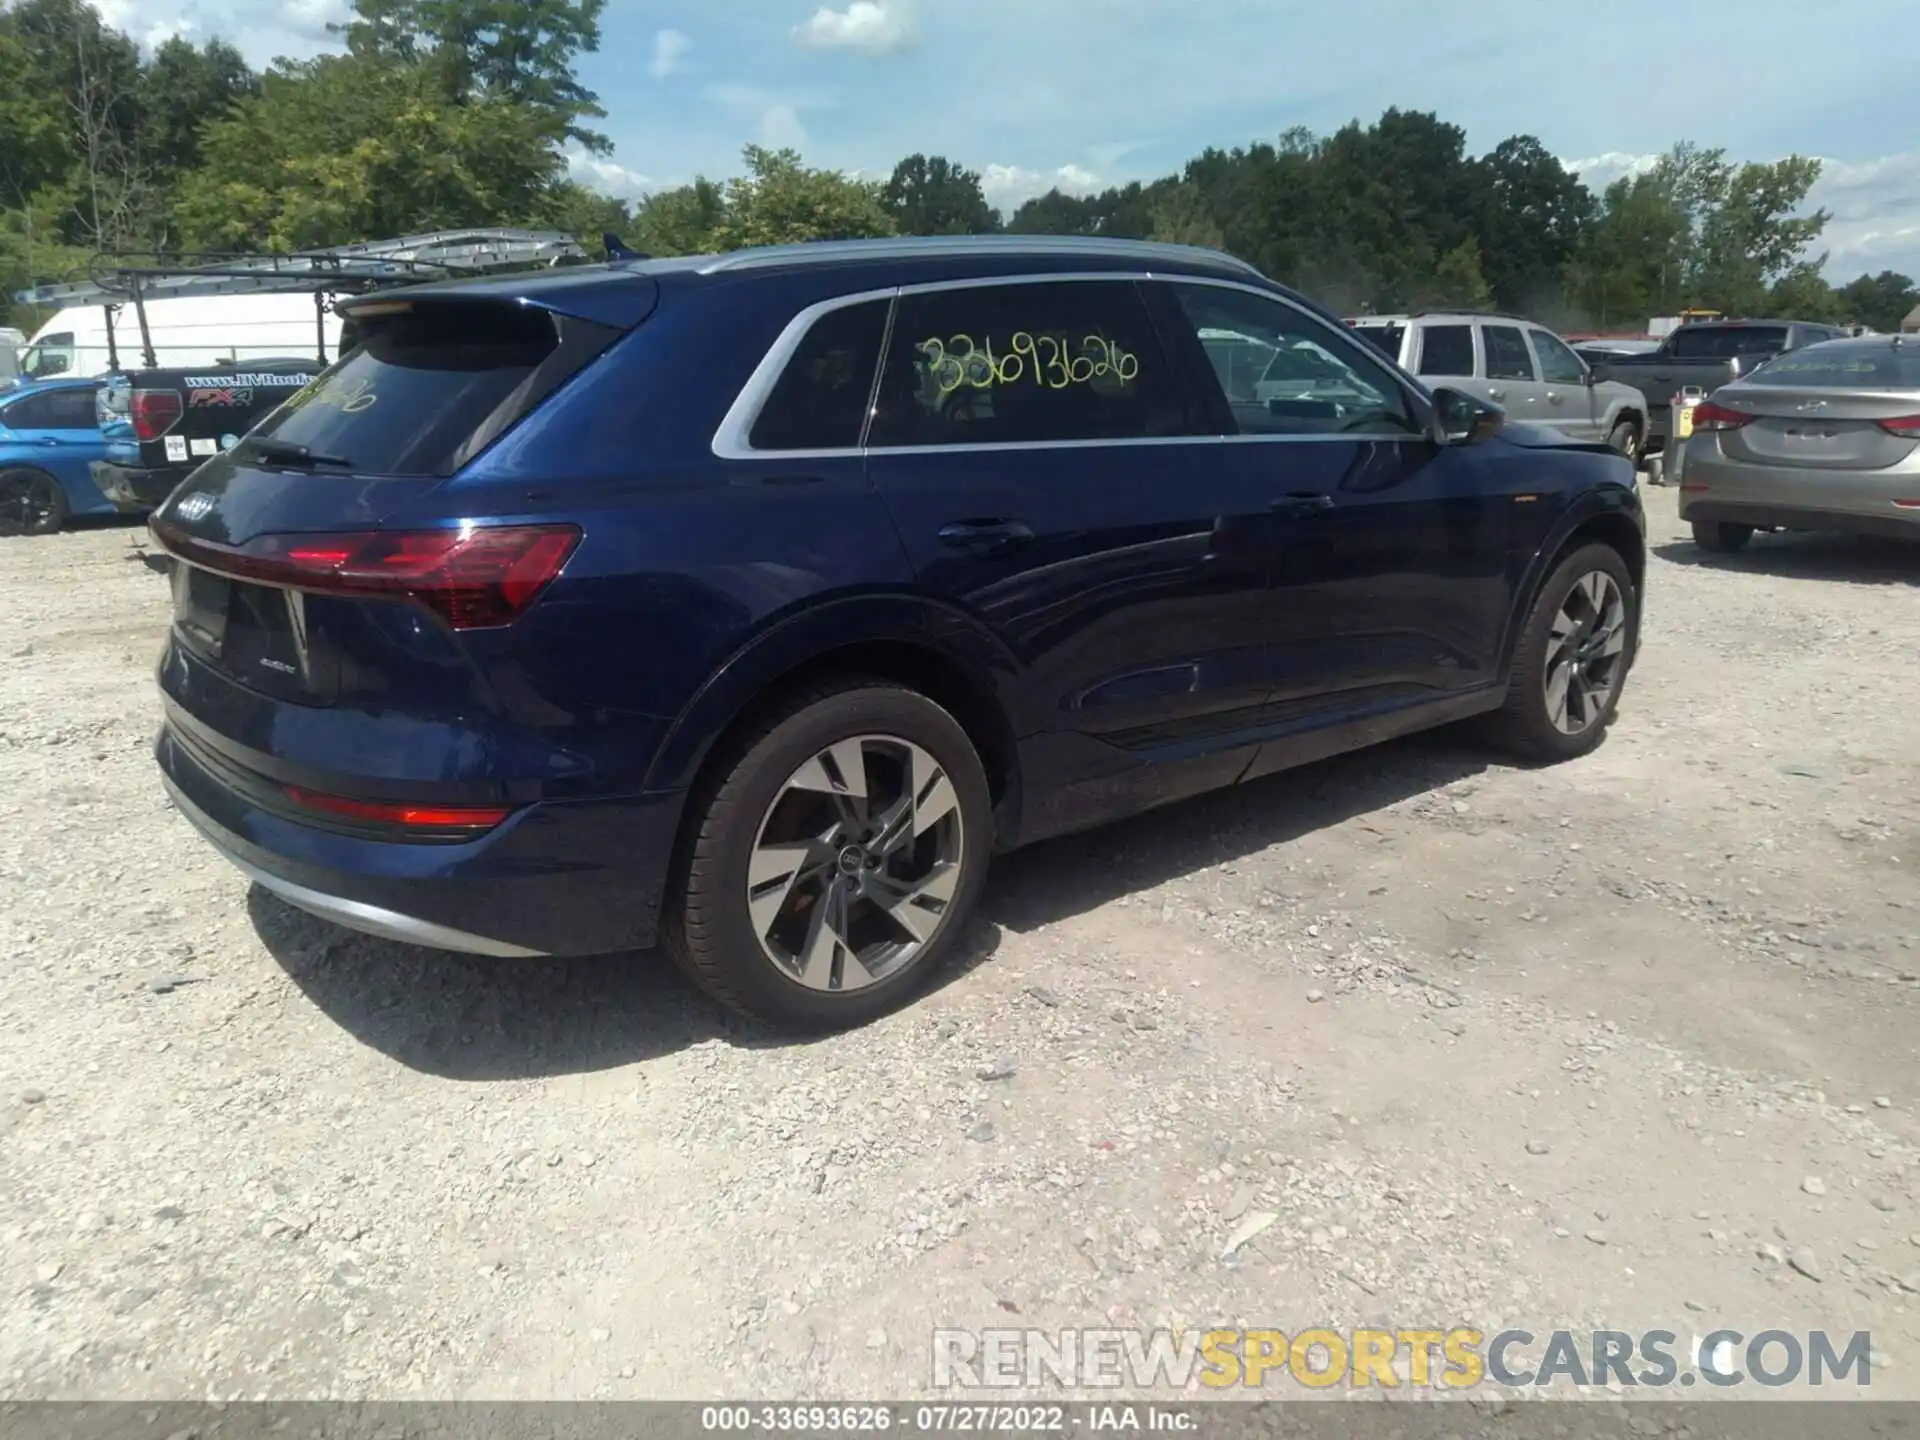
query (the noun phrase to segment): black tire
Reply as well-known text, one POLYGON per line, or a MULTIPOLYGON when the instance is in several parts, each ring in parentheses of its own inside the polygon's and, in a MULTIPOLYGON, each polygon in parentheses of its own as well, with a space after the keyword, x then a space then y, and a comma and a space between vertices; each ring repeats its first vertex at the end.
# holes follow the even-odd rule
POLYGON ((1624 558, 1608 544, 1592 543, 1577 550, 1558 563, 1534 599, 1515 648, 1506 704, 1490 718, 1490 734, 1500 744, 1527 761, 1558 762, 1584 756, 1600 744, 1617 711, 1626 680, 1636 658, 1639 634, 1639 596, 1624 558), (1618 676, 1597 717, 1577 734, 1569 734, 1553 721, 1548 709, 1546 668, 1554 621, 1580 581, 1597 571, 1612 579, 1621 596, 1626 636, 1618 661, 1618 676))
POLYGON ((1745 548, 1755 533, 1754 526, 1713 521, 1696 520, 1691 523, 1694 543, 1701 548, 1716 553, 1735 553, 1745 548))
POLYGON ((981 760, 965 731, 949 713, 918 692, 879 680, 850 680, 807 691, 760 724, 721 755, 692 803, 690 832, 669 891, 664 930, 666 948, 686 975, 705 993, 737 1014, 784 1029, 817 1032, 858 1027, 912 1000, 961 943, 984 884, 993 849, 991 797, 981 760), (934 932, 900 969, 863 988, 833 992, 808 988, 780 968, 764 951, 747 912, 747 870, 763 821, 797 769, 831 745, 859 735, 906 740, 926 751, 952 783, 960 819, 960 878, 934 932))
POLYGON ((51 475, 25 466, 0 471, 0 535, 49 535, 61 530, 69 515, 69 501, 63 488, 51 475))
POLYGON ((1640 448, 1640 429, 1632 419, 1622 419, 1613 428, 1608 437, 1608 446, 1632 462, 1638 463, 1640 448))

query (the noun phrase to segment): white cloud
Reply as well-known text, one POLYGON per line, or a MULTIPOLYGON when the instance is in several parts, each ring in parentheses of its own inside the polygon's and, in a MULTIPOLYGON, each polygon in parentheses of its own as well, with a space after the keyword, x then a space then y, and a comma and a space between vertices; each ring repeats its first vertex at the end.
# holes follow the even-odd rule
POLYGON ((804 48, 826 50, 849 50, 877 57, 913 47, 918 41, 918 20, 910 0, 852 0, 842 11, 823 4, 808 21, 792 30, 792 39, 804 48))
POLYGON ((344 24, 351 19, 351 9, 348 0, 280 0, 277 16, 278 27, 307 39, 325 41, 336 40, 327 27, 331 24, 344 24))
POLYGON ((1043 171, 1012 165, 989 164, 981 168, 982 192, 989 203, 1002 211, 1010 213, 1024 202, 1057 188, 1068 195, 1083 196, 1105 189, 1105 182, 1093 172, 1074 164, 1064 165, 1053 171, 1043 171))
POLYGON ((1624 152, 1611 151, 1586 159, 1560 161, 1565 168, 1579 174, 1588 187, 1598 193, 1618 179, 1646 174, 1662 158, 1660 154, 1635 154, 1624 152))
POLYGON ((685 33, 672 29, 663 29, 656 32, 653 43, 653 57, 649 68, 652 75, 658 78, 664 78, 684 68, 685 57, 692 47, 692 41, 685 33))
POLYGON ((1859 162, 1827 161, 1810 198, 1812 204, 1828 209, 1832 217, 1820 242, 1831 250, 1826 272, 1830 280, 1842 283, 1865 271, 1893 269, 1920 280, 1920 151, 1859 162))
POLYGON ((589 154, 580 150, 572 150, 566 156, 570 179, 588 188, 615 198, 630 201, 640 199, 656 187, 652 179, 606 158, 589 154))

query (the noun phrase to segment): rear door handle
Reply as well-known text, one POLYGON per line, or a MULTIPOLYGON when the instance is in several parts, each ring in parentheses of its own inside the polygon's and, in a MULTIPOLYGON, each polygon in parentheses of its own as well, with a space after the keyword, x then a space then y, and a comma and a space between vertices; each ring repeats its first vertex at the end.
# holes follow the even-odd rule
POLYGON ((59 446, 62 442, 56 437, 48 436, 38 437, 35 443, 40 446, 49 448, 59 446))
POLYGON ((1023 521, 1002 518, 952 522, 938 531, 938 538, 948 547, 975 553, 989 552, 1033 540, 1034 532, 1023 521))
POLYGON ((1335 501, 1332 495, 1323 493, 1295 492, 1286 495, 1272 502, 1271 511, 1277 515, 1289 518, 1308 518, 1325 513, 1335 508, 1335 501))
POLYGON ((1501 388, 1495 387, 1490 387, 1487 392, 1489 398, 1497 401, 1505 398, 1505 392, 1501 388))

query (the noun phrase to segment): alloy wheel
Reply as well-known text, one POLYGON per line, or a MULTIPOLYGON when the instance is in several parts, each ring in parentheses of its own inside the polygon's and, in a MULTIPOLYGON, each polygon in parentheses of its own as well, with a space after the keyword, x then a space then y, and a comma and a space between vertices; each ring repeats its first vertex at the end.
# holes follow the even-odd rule
POLYGON ((960 884, 964 851, 962 810, 950 778, 926 750, 897 736, 865 735, 836 742, 803 764, 786 780, 764 816, 751 854, 745 896, 753 931, 766 957, 787 977, 814 991, 845 992, 877 984, 911 964, 938 932, 960 884))
POLYGON ((55 511, 55 496, 50 484, 32 473, 0 477, 0 534, 27 535, 38 533, 47 526, 55 511))
POLYGON ((1603 717, 1621 681, 1627 636, 1625 599, 1615 578, 1602 571, 1590 571, 1575 583, 1557 611, 1549 632, 1544 675, 1546 709, 1550 722, 1565 735, 1582 735, 1603 717))

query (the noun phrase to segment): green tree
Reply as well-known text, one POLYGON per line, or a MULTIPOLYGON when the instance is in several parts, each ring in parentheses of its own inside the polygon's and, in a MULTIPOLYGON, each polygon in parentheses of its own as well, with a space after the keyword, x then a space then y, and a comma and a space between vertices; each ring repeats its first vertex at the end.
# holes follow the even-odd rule
POLYGON ((599 21, 607 0, 354 0, 354 19, 329 28, 343 34, 352 54, 426 66, 436 77, 448 101, 507 101, 555 118, 568 137, 601 154, 612 148, 606 137, 579 124, 584 119, 605 117, 596 95, 581 84, 573 68, 580 54, 596 52, 600 42, 599 21))
POLYGON ((1807 267, 1817 272, 1826 257, 1811 259, 1807 254, 1831 218, 1825 210, 1799 214, 1821 172, 1820 160, 1792 156, 1772 163, 1748 163, 1726 172, 1716 190, 1707 196, 1698 216, 1695 238, 1697 247, 1690 287, 1693 293, 1729 313, 1755 313, 1766 305, 1770 288, 1807 267))
POLYGON ((1877 275, 1863 274, 1840 289, 1837 296, 1844 321, 1863 325, 1882 333, 1898 333, 1905 318, 1920 302, 1920 291, 1909 276, 1885 269, 1877 275))
POLYGON ((712 235, 717 247, 727 249, 818 240, 880 237, 895 233, 893 218, 886 205, 883 184, 854 180, 838 171, 806 168, 797 152, 749 146, 743 151, 747 174, 727 182, 723 214, 712 235))
POLYGON ((1749 313, 1766 313, 1781 318, 1840 324, 1846 320, 1845 307, 1838 293, 1821 275, 1817 266, 1810 263, 1796 267, 1774 282, 1763 306, 1749 313))
POLYGON ((1440 257, 1431 279, 1417 284, 1412 293, 1414 304, 1424 308, 1447 308, 1465 310, 1487 310, 1494 304, 1494 293, 1483 271, 1480 250, 1476 240, 1467 238, 1440 257))
POLYGON ((885 202, 901 235, 946 235, 994 233, 1001 228, 999 216, 984 198, 979 173, 960 166, 942 156, 929 157, 916 153, 899 162, 885 188, 885 202))
POLYGON ((258 94, 261 83, 239 52, 225 41, 214 39, 199 49, 183 38, 173 37, 160 46, 140 74, 137 95, 144 155, 162 171, 184 172, 200 164, 200 132, 205 123, 225 117, 240 100, 258 94))
POLYGON ((1477 209, 1473 219, 1487 282, 1495 303, 1518 312, 1560 308, 1562 275, 1593 220, 1596 202, 1589 189, 1533 136, 1521 135, 1504 140, 1491 152, 1467 165, 1477 209))
POLYGON ((1149 238, 1162 242, 1222 249, 1225 245, 1225 235, 1206 196, 1198 186, 1183 181, 1167 191, 1154 207, 1152 227, 1149 238))
POLYGON ((484 97, 452 105, 425 68, 351 54, 278 65, 265 76, 260 95, 240 102, 229 118, 208 124, 201 138, 205 165, 182 183, 176 213, 182 232, 196 247, 299 249, 464 225, 509 223, 553 213, 562 170, 553 117, 503 99, 484 97))
POLYGON ((1096 199, 1070 195, 1055 187, 1042 195, 1028 200, 1016 208, 1005 227, 1012 233, 1046 235, 1089 235, 1098 233, 1099 210, 1096 199))
POLYGON ((726 193, 722 186, 704 178, 697 178, 689 184, 647 196, 636 205, 628 243, 644 253, 656 255, 684 255, 710 253, 719 247, 715 237, 726 211, 726 193))

